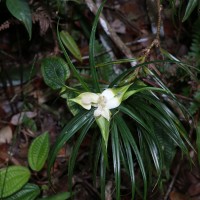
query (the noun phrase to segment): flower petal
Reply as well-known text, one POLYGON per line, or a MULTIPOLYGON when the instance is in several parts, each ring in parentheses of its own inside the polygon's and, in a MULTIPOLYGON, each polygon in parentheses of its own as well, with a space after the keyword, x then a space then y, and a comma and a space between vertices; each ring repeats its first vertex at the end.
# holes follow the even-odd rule
POLYGON ((109 121, 110 119, 111 114, 108 108, 104 107, 106 108, 99 107, 94 111, 94 115, 97 119, 97 117, 101 116, 105 118, 109 121))
POLYGON ((108 108, 105 107, 102 112, 101 115, 102 116, 108 120, 109 122, 110 120, 110 118, 111 114, 108 108))
POLYGON ((106 99, 107 100, 112 99, 115 95, 115 94, 112 89, 107 89, 103 91, 101 95, 105 97, 106 99))
POLYGON ((102 113, 102 109, 98 108, 94 111, 94 116, 97 117, 99 117, 102 113))
POLYGON ((71 99, 70 100, 75 102, 80 105, 84 108, 88 110, 90 110, 92 105, 94 104, 95 105, 97 104, 99 97, 99 95, 94 93, 88 92, 84 92, 86 93, 81 93, 80 95, 75 98, 71 99))
POLYGON ((106 106, 108 109, 112 109, 118 107, 121 103, 121 99, 116 97, 113 98, 108 101, 107 100, 106 106))
POLYGON ((82 103, 85 104, 97 103, 99 98, 99 95, 94 93, 88 92, 86 92, 81 94, 77 97, 81 98, 82 103))
POLYGON ((82 103, 80 98, 76 98, 72 99, 69 99, 72 101, 80 105, 84 108, 88 110, 92 109, 91 108, 91 104, 84 104, 82 103))

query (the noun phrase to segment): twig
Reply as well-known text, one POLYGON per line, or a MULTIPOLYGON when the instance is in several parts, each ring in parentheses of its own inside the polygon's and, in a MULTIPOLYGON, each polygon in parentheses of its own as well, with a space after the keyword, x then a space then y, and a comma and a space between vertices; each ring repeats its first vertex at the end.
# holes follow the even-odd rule
POLYGON ((160 3, 160 0, 157 0, 158 17, 157 23, 157 27, 156 36, 155 38, 149 47, 148 47, 143 51, 145 52, 144 57, 144 61, 146 58, 149 54, 151 50, 154 46, 159 47, 160 45, 160 37, 161 21, 161 15, 162 7, 160 3))
POLYGON ((80 184, 89 192, 91 193, 91 191, 93 195, 98 199, 100 199, 100 195, 98 191, 96 190, 98 189, 96 189, 87 181, 85 177, 83 178, 77 177, 79 176, 74 176, 74 181, 75 183, 73 187, 75 187, 75 185, 80 184))
POLYGON ((164 200, 167 200, 172 189, 174 185, 176 179, 180 170, 180 168, 182 164, 182 162, 180 162, 177 167, 174 175, 171 181, 167 191, 164 197, 164 200))
MULTIPOLYGON (((101 14, 100 17, 100 23, 102 27, 106 33, 113 41, 116 45, 122 52, 127 58, 132 58, 134 57, 131 51, 130 50, 124 43, 112 28, 106 20, 103 14, 101 14)), ((98 9, 95 3, 91 0, 85 0, 86 3, 89 8, 94 15, 96 15, 98 9)), ((136 62, 132 62, 131 65, 134 66, 136 65, 136 62)))

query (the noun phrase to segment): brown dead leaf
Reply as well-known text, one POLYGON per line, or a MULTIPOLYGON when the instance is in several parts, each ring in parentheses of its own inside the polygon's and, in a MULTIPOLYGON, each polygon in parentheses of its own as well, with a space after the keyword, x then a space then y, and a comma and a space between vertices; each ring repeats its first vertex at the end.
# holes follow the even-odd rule
POLYGON ((106 200, 112 200, 112 185, 113 187, 112 181, 108 181, 106 185, 105 190, 106 200))
POLYGON ((17 114, 13 116, 12 117, 10 123, 14 125, 20 125, 22 122, 24 116, 26 115, 26 117, 30 118, 34 118, 37 114, 35 111, 31 112, 33 111, 29 111, 25 112, 22 112, 17 114))
POLYGON ((0 144, 9 143, 11 142, 12 138, 12 130, 10 126, 6 126, 1 129, 0 130, 0 144))
POLYGON ((127 33, 126 32, 126 28, 123 22, 118 19, 116 19, 111 23, 111 27, 115 30, 115 32, 123 34, 127 33))
POLYGON ((195 183, 197 184, 193 184, 189 187, 188 192, 190 195, 191 196, 196 196, 200 194, 200 183, 195 183))
POLYGON ((184 195, 184 194, 178 192, 172 191, 170 194, 170 200, 190 200, 190 197, 188 195, 184 195))

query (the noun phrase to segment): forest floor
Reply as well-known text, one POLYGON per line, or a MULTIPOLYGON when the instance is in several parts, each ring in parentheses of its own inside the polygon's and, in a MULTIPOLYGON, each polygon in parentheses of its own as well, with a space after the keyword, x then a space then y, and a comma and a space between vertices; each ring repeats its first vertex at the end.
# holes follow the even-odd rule
MULTIPOLYGON (((32 39, 29 40, 27 32, 23 25, 11 16, 4 6, 0 6, 0 117, 0 169, 8 165, 20 165, 27 166, 27 160, 28 150, 32 140, 42 133, 48 131, 50 135, 51 144, 54 143, 61 130, 63 125, 68 122, 72 115, 67 108, 65 100, 59 98, 59 94, 46 86, 42 77, 40 68, 42 59, 52 55, 63 55, 57 42, 56 33, 57 16, 56 9, 46 7, 39 1, 30 1, 30 5, 33 11, 33 26, 32 39), (28 118, 27 123, 22 122, 23 114, 28 118)), ((112 35, 109 45, 116 58, 135 57, 146 56, 146 61, 164 59, 161 49, 164 49, 181 61, 188 62, 187 57, 190 50, 192 30, 192 22, 182 23, 181 20, 184 10, 179 9, 179 5, 177 3, 176 12, 169 5, 165 0, 159 13, 155 1, 136 0, 132 1, 120 0, 108 0, 103 11, 107 21, 113 31, 127 48, 127 50, 119 48, 119 39, 115 40, 112 35), (157 31, 158 19, 160 15, 160 32, 157 31)), ((163 186, 161 190, 156 187, 148 192, 148 200, 168 200, 200 200, 200 170, 198 162, 197 153, 191 148, 190 155, 193 161, 192 165, 177 149, 177 154, 174 159, 168 178, 163 178, 163 186)), ((81 6, 77 5, 69 1, 63 9, 67 16, 62 16, 61 21, 61 26, 66 29, 70 30, 80 49, 83 59, 83 64, 73 60, 74 63, 80 66, 88 63, 88 41, 85 36, 81 32, 81 27, 80 22, 74 19, 82 16, 86 21, 85 26, 90 28, 94 18, 93 14, 87 6, 87 2, 81 6), (80 12, 80 16, 73 14, 80 12)), ((75 199, 79 200, 96 199, 100 192, 92 185, 91 176, 91 172, 88 160, 88 154, 91 141, 90 136, 87 136, 81 146, 76 164, 76 168, 74 172, 73 181, 74 187, 76 192, 75 199)), ((185 74, 179 71, 174 63, 167 68, 162 69, 162 65, 158 70, 161 79, 177 96, 184 105, 191 105, 194 93, 198 88, 198 84, 189 78, 185 78, 185 74)), ((65 145, 60 151, 54 166, 53 185, 55 192, 67 191, 67 166, 74 141, 65 145)), ((38 173, 33 172, 31 182, 41 186, 48 185, 48 179, 45 165, 43 170, 38 173)), ((183 121, 193 145, 196 139, 193 122, 189 122, 183 121)), ((107 200, 114 199, 113 195, 114 187, 112 180, 108 180, 106 185, 107 193, 107 200)), ((104 40, 99 35, 106 35, 105 28, 102 23, 98 28, 98 36, 101 42, 104 40)), ((54 194, 53 189, 43 190, 43 195, 54 194)), ((123 194, 122 200, 130 199, 129 194, 123 194)), ((122 189, 127 188, 125 179, 122 184, 122 189)), ((198 116, 194 114, 194 120, 198 120, 198 116)), ((122 64, 118 70, 123 70, 122 64)))

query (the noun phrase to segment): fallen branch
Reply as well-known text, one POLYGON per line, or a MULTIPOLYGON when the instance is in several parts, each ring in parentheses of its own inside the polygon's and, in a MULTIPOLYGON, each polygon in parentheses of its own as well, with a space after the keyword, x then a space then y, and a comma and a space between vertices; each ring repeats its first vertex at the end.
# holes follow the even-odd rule
MULTIPOLYGON (((131 51, 125 44, 112 28, 106 20, 103 14, 101 14, 100 17, 100 23, 102 27, 106 33, 112 40, 116 45, 122 52, 127 58, 132 58, 134 57, 131 51)), ((91 0, 85 0, 85 1, 91 12, 95 15, 97 14, 98 8, 95 3, 91 0)), ((136 62, 131 62, 131 65, 134 66, 136 65, 136 62)))

